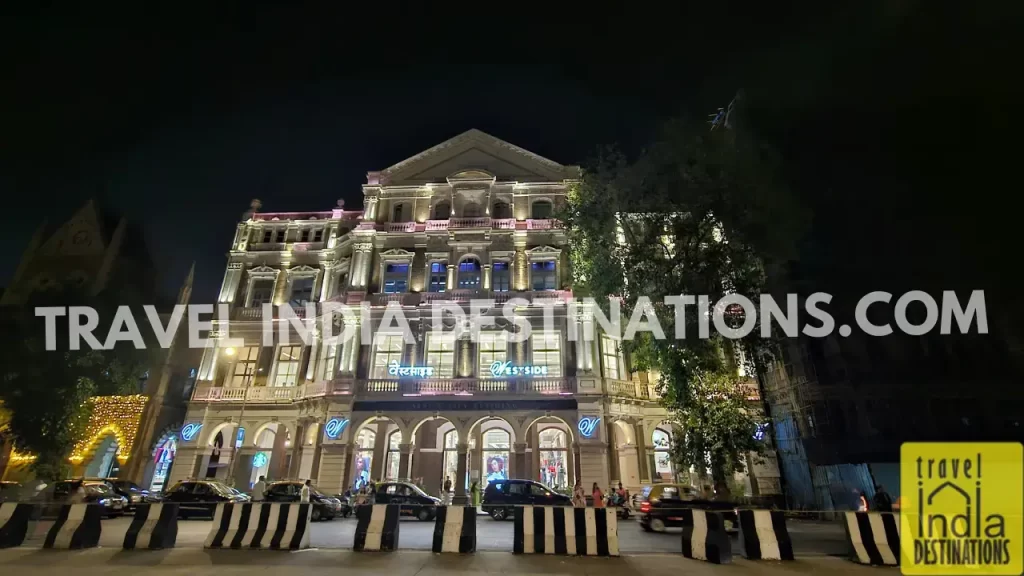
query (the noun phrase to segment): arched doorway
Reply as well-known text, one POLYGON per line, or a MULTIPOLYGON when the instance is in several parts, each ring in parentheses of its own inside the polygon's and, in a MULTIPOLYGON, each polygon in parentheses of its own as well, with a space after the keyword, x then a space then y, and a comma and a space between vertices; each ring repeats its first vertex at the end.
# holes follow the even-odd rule
POLYGON ((640 473, 640 455, 644 452, 639 452, 636 442, 635 428, 631 423, 616 419, 612 428, 614 445, 617 457, 617 468, 612 475, 613 482, 620 482, 627 488, 633 490, 639 489, 641 484, 640 473))
POLYGON ((355 434, 355 444, 353 454, 353 462, 350 468, 348 485, 355 489, 363 487, 370 481, 398 480, 401 474, 402 460, 401 448, 404 438, 401 430, 395 422, 386 417, 373 417, 360 425, 355 434))
POLYGON ((570 473, 569 466, 569 445, 567 432, 556 426, 550 425, 546 427, 541 427, 538 434, 539 444, 539 480, 550 488, 555 489, 568 489, 570 473))
MULTIPOLYGON (((412 443, 409 470, 413 481, 428 493, 443 496, 445 479, 452 481, 452 492, 457 491, 460 480, 459 469, 459 434, 454 424, 445 417, 433 416, 424 419, 417 423, 411 432, 412 443)), ((464 463, 462 480, 468 486, 468 467, 464 463)), ((468 464, 468 454, 464 453, 466 459, 468 464)))
POLYGON ((653 472, 652 476, 654 481, 671 482, 675 480, 675 472, 673 462, 671 457, 672 437, 671 432, 659 427, 652 432, 653 458, 653 472))
POLYGON ((165 486, 168 478, 176 455, 177 445, 177 441, 176 434, 165 434, 157 444, 153 454, 153 459, 154 465, 152 478, 149 487, 150 492, 162 492, 165 486))
POLYGON ((281 479, 286 477, 291 464, 291 432, 282 422, 272 422, 257 428, 253 445, 255 450, 252 456, 251 465, 251 470, 247 478, 250 486, 254 485, 258 480, 260 476, 265 476, 267 480, 281 479))

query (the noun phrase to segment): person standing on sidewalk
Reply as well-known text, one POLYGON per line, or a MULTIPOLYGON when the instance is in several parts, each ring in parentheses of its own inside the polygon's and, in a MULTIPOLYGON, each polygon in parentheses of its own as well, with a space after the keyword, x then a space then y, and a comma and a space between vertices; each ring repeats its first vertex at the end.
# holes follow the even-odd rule
POLYGON ((593 485, 592 490, 593 506, 601 508, 605 507, 604 498, 603 492, 599 489, 598 483, 594 482, 593 485))
POLYGON ((581 508, 586 506, 585 493, 580 480, 579 481, 578 477, 573 488, 572 501, 574 507, 579 507, 581 508))
POLYGON ((262 501, 264 498, 264 494, 266 489, 265 476, 260 475, 257 482, 252 489, 251 500, 254 502, 262 501))
POLYGON ((450 477, 446 477, 443 486, 443 496, 442 500, 445 505, 449 505, 451 501, 451 495, 452 483, 450 477))
POLYGON ((311 480, 307 479, 303 485, 300 492, 300 503, 310 503, 311 487, 311 480))

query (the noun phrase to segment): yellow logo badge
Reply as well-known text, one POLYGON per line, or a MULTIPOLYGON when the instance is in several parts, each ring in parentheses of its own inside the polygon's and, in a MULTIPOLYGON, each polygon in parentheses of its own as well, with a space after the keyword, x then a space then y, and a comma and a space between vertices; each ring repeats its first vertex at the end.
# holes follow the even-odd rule
POLYGON ((1024 447, 1020 443, 904 443, 901 448, 900 527, 901 572, 910 575, 1020 575, 1024 568, 1024 447))

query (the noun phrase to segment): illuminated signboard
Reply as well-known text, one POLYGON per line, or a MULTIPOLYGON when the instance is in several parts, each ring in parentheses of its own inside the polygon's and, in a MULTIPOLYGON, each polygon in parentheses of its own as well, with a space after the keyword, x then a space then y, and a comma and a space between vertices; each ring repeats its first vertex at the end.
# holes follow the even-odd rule
POLYGON ((198 433, 202 427, 202 424, 198 423, 188 423, 183 426, 180 433, 183 440, 187 442, 192 440, 198 433))
POLYGON ((754 436, 754 440, 760 441, 764 439, 766 434, 767 424, 758 424, 754 436))
POLYGON ((544 376, 548 374, 548 370, 547 366, 514 366, 511 361, 502 362, 498 361, 491 364, 490 369, 492 376, 496 378, 522 376, 544 376))
POLYGON ((245 427, 239 427, 236 437, 236 441, 235 446, 236 449, 241 447, 244 441, 245 433, 245 427))
POLYGON ((252 464, 253 468, 261 468, 267 465, 269 458, 265 452, 257 452, 253 457, 252 464))
POLYGON ((600 417, 582 417, 578 424, 578 429, 581 435, 586 438, 590 438, 594 436, 597 431, 597 426, 601 419, 600 417))
POLYGON ((392 360, 388 367, 388 374, 392 376, 401 377, 410 377, 414 376, 423 377, 429 377, 433 375, 434 368, 431 366, 400 366, 397 361, 392 360))
POLYGON ((332 418, 325 424, 325 434, 330 439, 337 439, 341 434, 350 421, 346 418, 332 418))

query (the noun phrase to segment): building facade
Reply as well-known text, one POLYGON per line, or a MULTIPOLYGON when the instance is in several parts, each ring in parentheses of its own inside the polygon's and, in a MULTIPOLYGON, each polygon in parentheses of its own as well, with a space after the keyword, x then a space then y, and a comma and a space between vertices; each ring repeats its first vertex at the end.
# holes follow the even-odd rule
MULTIPOLYGON (((589 340, 569 338, 594 327, 585 310, 569 312, 568 299, 572 297, 566 235, 554 217, 580 169, 558 164, 474 129, 379 172, 370 172, 363 187, 364 210, 336 209, 313 213, 266 213, 256 201, 237 228, 218 302, 230 305, 230 318, 216 321, 181 434, 170 482, 188 477, 219 477, 247 490, 257 478, 312 478, 324 492, 336 493, 372 480, 412 479, 435 494, 449 477, 458 498, 473 482, 508 477, 536 479, 556 488, 620 482, 631 488, 675 476, 668 453, 674 435, 650 379, 632 375, 614 339, 597 333, 589 340), (468 309, 473 299, 490 299, 494 304, 482 312, 495 320, 474 338, 451 338, 434 333, 433 304, 468 309), (266 345, 263 335, 263 313, 273 313, 273 323, 291 325, 279 315, 283 303, 316 316, 316 332, 308 343, 295 336, 266 345), (368 307, 354 338, 340 344, 323 337, 343 321, 323 309, 331 302, 368 307), (391 316, 400 308, 414 338, 407 342, 391 316), (520 321, 532 326, 530 337, 518 343, 512 335, 520 321), (515 322, 507 322, 500 312, 513 305, 515 322), (226 346, 227 338, 242 339, 245 345, 226 346), (545 330, 544 314, 555 320, 545 330)), ((444 327, 454 326, 456 316, 438 316, 444 327)))

